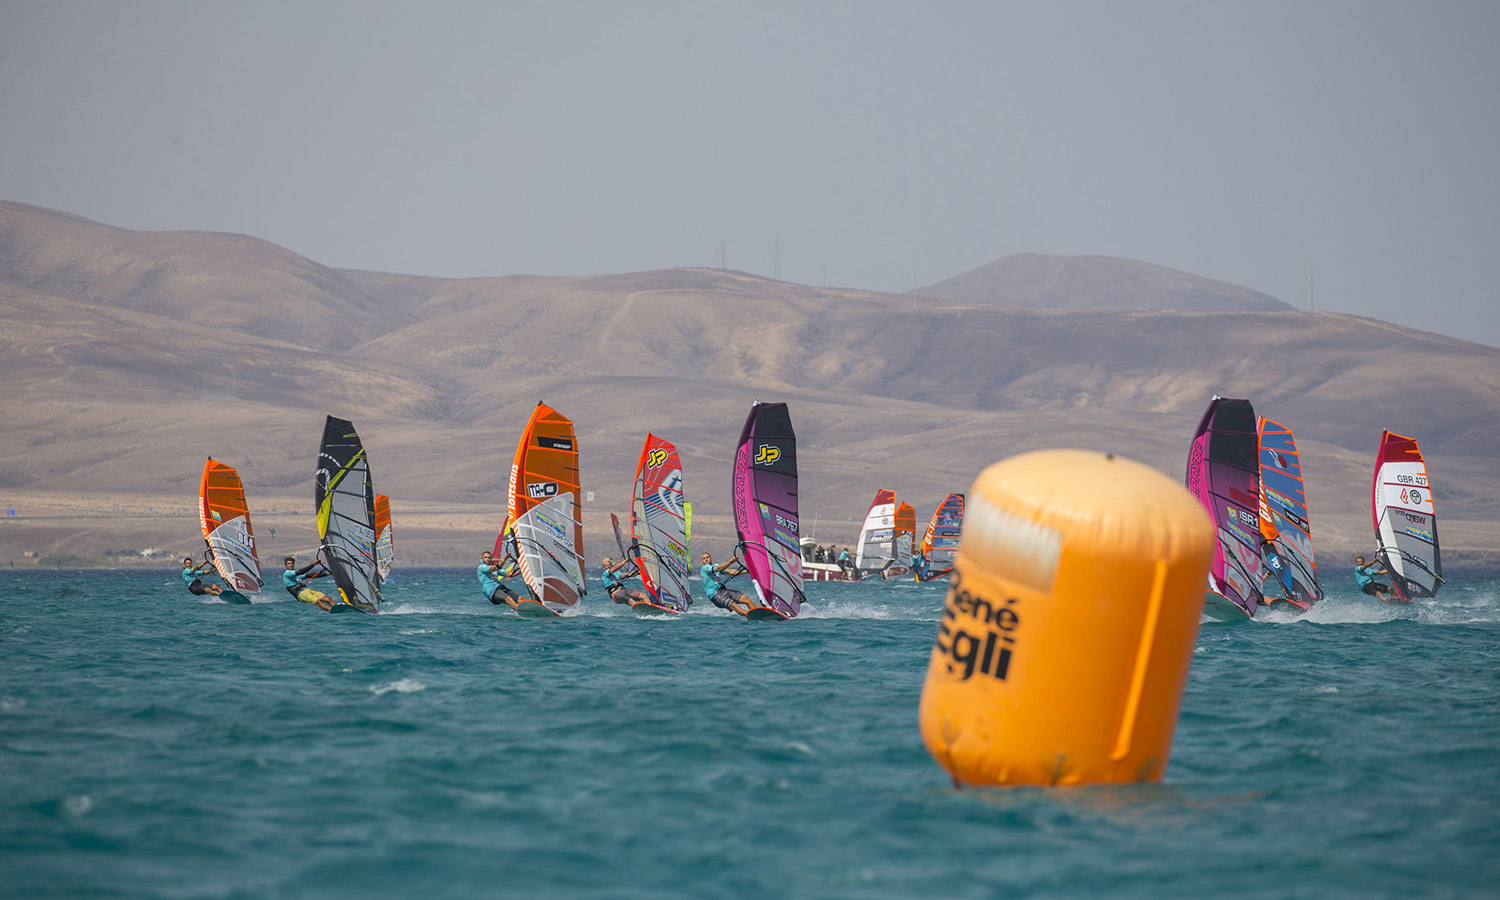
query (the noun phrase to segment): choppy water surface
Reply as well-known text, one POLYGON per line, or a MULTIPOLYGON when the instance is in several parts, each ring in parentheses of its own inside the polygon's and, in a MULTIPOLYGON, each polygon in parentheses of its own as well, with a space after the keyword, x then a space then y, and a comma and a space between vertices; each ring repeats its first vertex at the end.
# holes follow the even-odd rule
POLYGON ((1307 617, 1202 627, 1166 779, 1161 785, 957 792, 923 750, 915 716, 944 587, 908 584, 809 585, 814 602, 792 623, 748 623, 700 603, 685 617, 638 619, 591 594, 580 617, 527 622, 482 600, 468 571, 406 571, 387 589, 387 614, 327 616, 276 591, 248 609, 188 595, 174 572, 0 572, 0 895, 8 897, 989 897, 993 896, 1244 897, 1493 896, 1500 870, 1500 579, 1455 579, 1436 601, 1396 610, 1339 587, 1307 617))

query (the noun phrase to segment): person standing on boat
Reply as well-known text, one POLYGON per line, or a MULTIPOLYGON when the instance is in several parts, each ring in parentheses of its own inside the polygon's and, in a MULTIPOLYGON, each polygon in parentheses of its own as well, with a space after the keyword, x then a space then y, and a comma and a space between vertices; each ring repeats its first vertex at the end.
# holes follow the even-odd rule
POLYGON ((837 564, 846 577, 850 577, 850 570, 851 566, 850 559, 850 551, 846 545, 838 555, 836 560, 837 564))
POLYGON ((481 562, 477 568, 476 573, 481 590, 487 599, 494 605, 508 605, 513 609, 517 608, 520 599, 518 595, 503 583, 503 579, 510 577, 516 573, 517 567, 514 559, 509 553, 500 561, 495 560, 491 551, 487 550, 481 553, 481 562))
POLYGON ((637 568, 629 559, 623 559, 616 565, 609 556, 602 559, 603 572, 601 576, 607 596, 617 604, 627 604, 650 601, 650 596, 643 591, 627 587, 622 580, 640 574, 637 568), (630 570, 621 574, 626 568, 630 570))
POLYGON ((323 565, 320 558, 315 556, 314 562, 297 570, 295 557, 287 555, 284 559, 283 586, 292 596, 301 602, 312 603, 326 611, 332 609, 332 600, 320 592, 312 588, 308 582, 315 578, 327 576, 331 574, 323 565))
POLYGON ((212 584, 205 584, 200 577, 213 568, 213 563, 209 560, 198 566, 194 566, 192 557, 184 557, 182 576, 188 590, 195 595, 202 595, 207 594, 217 596, 222 593, 223 587, 212 584))
POLYGON ((744 615, 755 605, 750 597, 728 587, 720 577, 718 573, 726 573, 731 578, 745 571, 735 557, 715 567, 710 553, 704 552, 701 557, 700 578, 703 584, 702 590, 705 596, 717 607, 744 615), (728 571, 735 566, 740 566, 739 570, 732 573, 728 571))
POLYGON ((1387 592, 1391 590, 1390 586, 1373 580, 1376 575, 1388 574, 1388 570, 1380 566, 1379 561, 1373 561, 1366 565, 1364 556, 1356 556, 1356 565, 1354 573, 1356 584, 1364 594, 1374 596, 1383 601, 1389 601, 1387 592))

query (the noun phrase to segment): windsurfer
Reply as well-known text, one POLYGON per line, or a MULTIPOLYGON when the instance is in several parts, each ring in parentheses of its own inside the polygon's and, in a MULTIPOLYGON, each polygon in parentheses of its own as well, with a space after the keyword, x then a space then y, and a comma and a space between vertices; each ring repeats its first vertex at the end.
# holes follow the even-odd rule
POLYGON ((704 552, 701 557, 700 579, 703 581, 703 593, 715 606, 744 615, 755 605, 748 596, 730 588, 720 579, 719 573, 725 573, 732 577, 742 573, 744 569, 736 558, 715 566, 710 553, 704 552), (739 565, 739 570, 732 572, 728 571, 739 565))
POLYGON ((836 560, 837 564, 847 577, 852 577, 852 567, 849 548, 846 545, 838 555, 836 560))
POLYGON ((623 559, 616 565, 609 556, 602 559, 603 572, 601 577, 608 597, 618 604, 628 604, 636 602, 650 602, 650 596, 643 591, 627 588, 622 579, 637 576, 639 572, 635 565, 628 559, 623 559), (628 569, 622 576, 621 571, 628 569))
POLYGON ((481 562, 476 571, 481 590, 491 603, 497 605, 508 605, 513 609, 517 608, 520 599, 518 595, 503 583, 503 579, 513 576, 517 570, 515 561, 509 552, 499 561, 495 560, 491 551, 487 550, 481 553, 481 562))
POLYGON ((194 566, 192 557, 184 557, 182 576, 188 590, 195 595, 202 595, 207 594, 216 596, 222 593, 223 587, 212 584, 205 584, 200 577, 214 567, 210 560, 198 566, 194 566))
POLYGON ((326 611, 332 608, 332 600, 324 594, 312 588, 308 583, 313 579, 331 574, 323 565, 320 558, 315 557, 314 561, 300 569, 296 568, 296 558, 288 555, 284 560, 283 585, 289 593, 300 602, 311 603, 326 611))
POLYGON ((1385 584, 1374 581, 1374 576, 1388 573, 1388 569, 1382 568, 1377 560, 1366 564, 1364 556, 1356 556, 1356 565, 1354 573, 1356 584, 1364 594, 1375 596, 1382 601, 1390 601, 1387 592, 1391 590, 1390 586, 1385 584))

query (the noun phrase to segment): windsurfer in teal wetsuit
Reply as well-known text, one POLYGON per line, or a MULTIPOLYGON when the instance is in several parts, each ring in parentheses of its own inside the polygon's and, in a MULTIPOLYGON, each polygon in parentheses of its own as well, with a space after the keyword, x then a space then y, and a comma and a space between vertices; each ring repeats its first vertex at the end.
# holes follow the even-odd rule
POLYGON ((622 559, 620 563, 614 564, 611 557, 605 557, 602 561, 603 570, 601 576, 607 595, 610 599, 619 604, 631 604, 641 602, 650 602, 650 596, 643 591, 629 588, 624 584, 623 579, 638 575, 639 571, 629 559, 622 559), (629 571, 621 576, 620 572, 628 567, 629 571))
POLYGON ((287 556, 284 561, 283 584, 288 593, 301 602, 312 603, 326 611, 332 609, 333 601, 329 597, 312 588, 308 582, 317 577, 323 577, 331 574, 323 565, 320 558, 315 557, 315 561, 297 570, 295 557, 287 556))
POLYGON ((1364 594, 1374 596, 1383 601, 1389 601, 1389 597, 1385 592, 1390 590, 1390 586, 1373 580, 1375 575, 1387 574, 1387 570, 1381 567, 1377 560, 1366 565, 1364 556, 1356 556, 1354 575, 1356 584, 1364 594))
POLYGON ((497 605, 508 605, 513 609, 518 608, 520 597, 503 583, 503 579, 513 576, 517 570, 514 558, 509 553, 500 561, 495 560, 491 551, 487 550, 481 553, 481 562, 476 571, 481 590, 491 603, 497 605))
POLYGON ((203 583, 201 576, 213 568, 212 561, 207 561, 199 566, 194 566, 192 557, 184 557, 182 576, 188 590, 195 595, 202 595, 207 594, 216 596, 222 593, 223 587, 216 585, 203 583))
POLYGON ((846 545, 837 556, 836 563, 847 579, 854 580, 856 575, 850 557, 850 551, 846 545))
POLYGON ((738 560, 734 558, 715 567, 710 553, 704 552, 701 557, 700 578, 703 584, 703 593, 715 606, 744 615, 755 605, 749 596, 727 587, 719 576, 719 572, 727 573, 732 577, 744 571, 738 560), (729 569, 739 565, 739 571, 729 573, 729 569))

